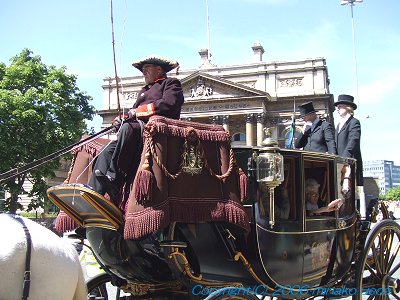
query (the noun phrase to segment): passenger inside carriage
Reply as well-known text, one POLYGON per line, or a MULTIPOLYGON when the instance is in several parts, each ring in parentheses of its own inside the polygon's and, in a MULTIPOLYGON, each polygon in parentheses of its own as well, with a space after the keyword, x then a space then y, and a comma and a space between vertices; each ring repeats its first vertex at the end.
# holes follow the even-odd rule
POLYGON ((306 206, 307 216, 321 215, 321 213, 325 213, 337 210, 341 207, 343 203, 343 199, 337 199, 331 202, 325 206, 320 199, 320 184, 313 178, 308 178, 305 183, 305 190, 306 206))

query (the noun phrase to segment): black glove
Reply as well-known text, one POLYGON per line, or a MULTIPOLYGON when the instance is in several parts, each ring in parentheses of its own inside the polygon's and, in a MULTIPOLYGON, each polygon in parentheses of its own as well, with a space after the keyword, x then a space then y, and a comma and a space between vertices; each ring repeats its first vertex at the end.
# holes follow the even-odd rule
POLYGON ((115 126, 117 130, 121 124, 124 120, 128 118, 128 115, 127 114, 123 114, 125 115, 115 117, 112 122, 112 126, 115 126))
POLYGON ((128 113, 128 117, 130 118, 134 118, 136 115, 136 109, 133 109, 133 108, 129 110, 128 113))

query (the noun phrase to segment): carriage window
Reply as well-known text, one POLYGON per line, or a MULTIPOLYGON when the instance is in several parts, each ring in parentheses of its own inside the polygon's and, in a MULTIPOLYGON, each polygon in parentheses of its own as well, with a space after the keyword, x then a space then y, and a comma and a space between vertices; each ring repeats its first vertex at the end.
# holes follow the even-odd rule
MULTIPOLYGON (((296 217, 295 187, 295 179, 294 175, 295 167, 295 159, 290 157, 285 157, 284 162, 284 180, 279 186, 275 188, 274 193, 274 206, 275 218, 278 222, 278 220, 294 220, 296 217)), ((261 183, 259 188, 260 194, 260 213, 262 217, 267 218, 269 214, 269 190, 267 186, 261 183)))
POLYGON ((329 212, 328 205, 334 205, 334 191, 329 187, 333 186, 333 178, 331 175, 334 167, 327 161, 309 160, 304 160, 304 186, 305 208, 307 217, 311 217, 333 215, 333 212, 329 212))

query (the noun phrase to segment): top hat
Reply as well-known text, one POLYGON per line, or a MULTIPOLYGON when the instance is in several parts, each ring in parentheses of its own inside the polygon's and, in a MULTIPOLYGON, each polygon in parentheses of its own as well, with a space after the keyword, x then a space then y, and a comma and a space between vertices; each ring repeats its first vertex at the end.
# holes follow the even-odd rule
POLYGON ((316 111, 313 106, 313 104, 311 101, 309 102, 304 103, 299 106, 300 112, 301 117, 305 117, 304 116, 314 112, 316 112, 316 111))
POLYGON ((135 61, 132 64, 133 66, 142 72, 143 72, 143 66, 146 64, 150 64, 154 65, 161 66, 165 72, 168 72, 175 68, 179 67, 179 63, 176 61, 171 60, 166 58, 154 55, 151 55, 141 60, 135 61))
POLYGON ((338 96, 338 101, 333 104, 336 106, 340 104, 348 105, 352 107, 354 111, 356 108, 357 110, 357 106, 354 102, 354 97, 350 95, 342 94, 338 96))

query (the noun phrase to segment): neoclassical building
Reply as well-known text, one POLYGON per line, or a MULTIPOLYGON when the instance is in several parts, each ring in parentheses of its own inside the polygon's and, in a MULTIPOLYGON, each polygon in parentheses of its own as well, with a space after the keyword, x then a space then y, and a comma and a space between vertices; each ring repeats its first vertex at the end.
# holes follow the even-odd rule
MULTIPOLYGON (((201 49, 199 67, 195 69, 179 70, 179 75, 172 71, 169 76, 176 77, 181 80, 185 98, 185 102, 182 109, 181 118, 197 122, 220 124, 231 133, 233 143, 252 145, 261 145, 265 134, 265 128, 269 128, 272 135, 283 146, 289 129, 294 108, 306 101, 313 101, 314 106, 320 118, 328 120, 333 124, 333 96, 329 91, 329 81, 327 65, 324 58, 311 58, 295 61, 263 61, 264 47, 256 42, 251 48, 253 52, 254 61, 250 63, 224 66, 217 66, 210 61, 207 49, 201 49)), ((104 78, 103 85, 104 93, 102 109, 97 112, 103 119, 102 127, 110 126, 113 119, 117 114, 117 88, 115 78, 104 78)), ((130 109, 136 100, 139 91, 144 84, 144 78, 140 76, 120 78, 118 88, 121 108, 130 109)), ((300 131, 303 123, 296 111, 296 130, 300 131)))

